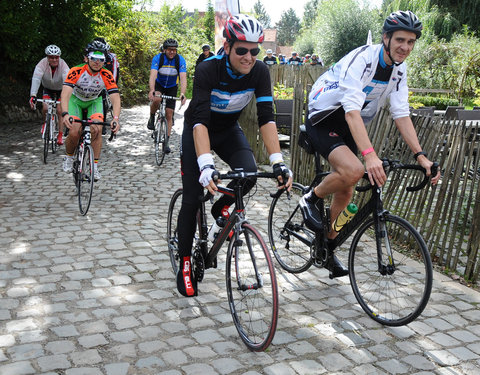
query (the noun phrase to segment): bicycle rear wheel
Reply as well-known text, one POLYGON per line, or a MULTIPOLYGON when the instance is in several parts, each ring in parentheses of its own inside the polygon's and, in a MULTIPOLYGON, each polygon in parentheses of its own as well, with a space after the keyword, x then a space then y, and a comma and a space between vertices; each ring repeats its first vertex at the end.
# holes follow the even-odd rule
POLYGON ((363 223, 353 238, 350 249, 349 260, 350 279, 353 291, 357 300, 365 312, 373 319, 382 324, 390 326, 400 326, 410 323, 421 314, 428 302, 432 287, 433 271, 429 253, 424 241, 421 236, 413 226, 405 220, 395 215, 385 214, 385 219, 376 230, 373 217, 363 223), (391 247, 392 259, 388 257, 387 247, 391 247), (379 264, 377 249, 381 254, 381 264, 379 264))
POLYGON ((258 231, 247 223, 243 223, 238 238, 230 242, 227 255, 226 270, 226 283, 229 305, 235 326, 241 338, 248 348, 254 351, 263 351, 269 346, 275 334, 278 317, 278 293, 274 267, 266 245, 258 231))
POLYGON ((277 198, 273 198, 270 208, 268 222, 268 234, 273 253, 281 267, 287 271, 293 273, 300 273, 306 271, 313 263, 310 253, 310 249, 316 235, 305 226, 302 214, 299 207, 298 202, 305 192, 305 188, 298 183, 294 183, 290 193, 290 198, 285 191, 277 198))
POLYGON ((164 160, 165 154, 165 145, 167 134, 167 123, 165 118, 160 118, 157 122, 155 138, 155 157, 157 165, 160 166, 164 160))
POLYGON ((51 117, 52 116, 47 113, 43 135, 44 146, 43 151, 43 161, 45 165, 47 163, 47 159, 49 148, 50 136, 51 138, 50 131, 50 125, 51 117))
POLYGON ((181 207, 182 199, 183 189, 176 190, 171 199, 169 206, 167 218, 167 239, 168 249, 173 271, 176 276, 178 270, 180 261, 180 257, 178 251, 178 236, 177 223, 179 212, 181 207))
POLYGON ((91 145, 84 145, 83 157, 78 176, 78 200, 80 213, 85 216, 89 209, 91 201, 93 191, 94 179, 94 157, 93 150, 91 145))

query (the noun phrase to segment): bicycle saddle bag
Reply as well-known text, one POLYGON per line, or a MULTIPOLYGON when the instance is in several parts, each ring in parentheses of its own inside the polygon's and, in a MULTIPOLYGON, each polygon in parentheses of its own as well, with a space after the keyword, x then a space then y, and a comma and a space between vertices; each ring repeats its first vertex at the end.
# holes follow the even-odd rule
POLYGON ((305 125, 300 125, 299 130, 300 128, 300 131, 298 141, 298 145, 304 149, 308 154, 314 154, 314 148, 311 140, 306 132, 306 130, 305 125))

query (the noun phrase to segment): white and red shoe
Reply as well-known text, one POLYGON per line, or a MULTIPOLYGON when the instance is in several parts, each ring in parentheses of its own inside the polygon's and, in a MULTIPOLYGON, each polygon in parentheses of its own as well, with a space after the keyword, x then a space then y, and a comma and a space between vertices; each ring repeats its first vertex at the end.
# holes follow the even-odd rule
POLYGON ((192 297, 197 295, 197 284, 192 272, 191 257, 183 257, 182 261, 180 262, 179 269, 177 273, 177 288, 180 293, 184 296, 188 297, 192 297))

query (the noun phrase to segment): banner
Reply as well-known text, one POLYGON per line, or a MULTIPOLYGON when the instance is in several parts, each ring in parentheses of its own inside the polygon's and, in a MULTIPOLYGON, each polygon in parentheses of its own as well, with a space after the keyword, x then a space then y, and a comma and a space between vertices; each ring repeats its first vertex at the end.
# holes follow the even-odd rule
POLYGON ((239 14, 240 10, 239 0, 215 0, 215 53, 223 46, 224 37, 223 39, 223 33, 224 25, 227 19, 232 15, 239 14))

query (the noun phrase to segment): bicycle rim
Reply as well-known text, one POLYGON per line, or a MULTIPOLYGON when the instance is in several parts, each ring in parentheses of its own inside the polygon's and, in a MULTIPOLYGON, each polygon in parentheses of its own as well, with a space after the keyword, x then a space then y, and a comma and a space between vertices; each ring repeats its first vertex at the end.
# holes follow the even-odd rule
POLYGON ((235 326, 241 338, 248 348, 254 351, 263 351, 269 346, 275 334, 278 317, 278 295, 277 284, 273 264, 267 248, 258 231, 249 224, 244 223, 237 239, 229 244, 226 266, 226 284, 230 309, 235 326))
POLYGON ((83 156, 83 160, 81 168, 78 178, 78 198, 80 213, 85 216, 88 211, 90 206, 93 191, 94 179, 94 158, 93 151, 91 145, 85 145, 83 156))
POLYGON ((433 274, 432 266, 428 250, 421 236, 412 225, 405 220, 394 215, 385 214, 385 227, 379 234, 375 235, 375 225, 372 217, 362 224, 352 241, 349 256, 350 279, 353 291, 357 300, 365 312, 373 319, 382 324, 390 326, 400 326, 410 323, 421 314, 428 302, 431 293, 433 274), (387 245, 391 247, 392 251, 394 268, 383 268, 378 266, 377 248, 381 250, 382 264, 388 267, 389 261, 386 250, 387 245))
POLYGON ((178 250, 178 237, 177 224, 178 216, 180 211, 182 200, 183 189, 178 189, 174 194, 171 199, 169 206, 167 218, 167 240, 169 255, 172 266, 173 271, 176 276, 178 269, 180 261, 178 250))
POLYGON ((274 256, 282 268, 291 273, 298 273, 306 271, 313 263, 310 253, 310 245, 314 240, 315 234, 306 227, 298 203, 304 192, 304 188, 301 184, 294 183, 291 190, 289 199, 286 192, 282 193, 278 198, 273 199, 270 208, 268 222, 268 234, 270 243, 274 256))
POLYGON ((44 140, 43 156, 43 160, 46 165, 47 162, 47 158, 49 149, 50 131, 50 118, 51 118, 49 114, 47 114, 45 123, 45 127, 43 136, 44 140))
POLYGON ((161 118, 157 123, 156 129, 155 146, 155 157, 157 165, 160 166, 162 163, 164 159, 165 154, 164 150, 165 140, 165 123, 166 125, 165 119, 161 118))

